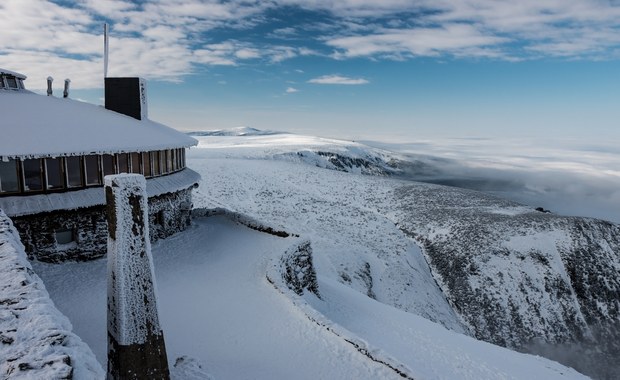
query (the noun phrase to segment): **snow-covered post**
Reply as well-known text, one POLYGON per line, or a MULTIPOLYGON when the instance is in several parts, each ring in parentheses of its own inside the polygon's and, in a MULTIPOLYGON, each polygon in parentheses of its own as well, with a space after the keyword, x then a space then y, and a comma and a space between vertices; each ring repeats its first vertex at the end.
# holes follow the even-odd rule
POLYGON ((108 379, 170 379, 163 333, 159 325, 154 282, 154 274, 149 237, 146 186, 145 177, 136 173, 105 176, 105 186, 109 235, 108 244, 108 379))

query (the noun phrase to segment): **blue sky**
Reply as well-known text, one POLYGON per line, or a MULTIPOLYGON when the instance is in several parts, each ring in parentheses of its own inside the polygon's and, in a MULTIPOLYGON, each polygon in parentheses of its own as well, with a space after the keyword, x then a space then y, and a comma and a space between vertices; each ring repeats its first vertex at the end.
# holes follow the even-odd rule
POLYGON ((54 76, 59 93, 64 77, 72 78, 72 97, 100 104, 102 95, 102 23, 110 23, 110 76, 141 76, 149 79, 149 117, 179 129, 194 130, 246 126, 345 138, 408 141, 421 137, 487 137, 570 138, 597 141, 620 140, 620 2, 592 0, 457 1, 361 0, 204 1, 186 0, 135 1, 109 0, 48 1, 40 0, 4 0, 0 5, 0 67, 26 73, 28 89, 42 90, 48 75, 54 76))

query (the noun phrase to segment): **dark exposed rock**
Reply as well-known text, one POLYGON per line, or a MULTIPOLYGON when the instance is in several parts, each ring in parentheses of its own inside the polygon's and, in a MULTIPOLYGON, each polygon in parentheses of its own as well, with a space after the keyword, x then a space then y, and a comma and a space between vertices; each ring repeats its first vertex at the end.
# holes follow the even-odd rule
POLYGON ((287 287, 300 296, 304 294, 305 289, 320 298, 320 295, 315 271, 312 260, 312 248, 309 241, 305 241, 288 249, 282 257, 280 263, 282 270, 282 277, 287 287))
MULTIPOLYGON (((543 212, 528 211, 526 207, 482 193, 460 189, 418 184, 399 188, 394 196, 401 201, 397 217, 399 228, 420 244, 436 279, 451 305, 462 317, 477 338, 511 348, 528 350, 536 340, 550 346, 579 345, 592 348, 583 352, 590 362, 597 364, 581 370, 593 376, 605 377, 598 367, 607 367, 609 357, 620 358, 620 276, 620 226, 602 220, 574 217, 565 217, 543 212)), ((620 371, 616 363, 615 370, 620 371)))

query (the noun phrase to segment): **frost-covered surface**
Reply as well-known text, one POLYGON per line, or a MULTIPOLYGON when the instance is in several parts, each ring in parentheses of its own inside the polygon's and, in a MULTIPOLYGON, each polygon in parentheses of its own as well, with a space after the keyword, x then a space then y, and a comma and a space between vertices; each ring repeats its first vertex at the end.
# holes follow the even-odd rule
POLYGON ((71 331, 72 327, 68 319, 58 311, 50 299, 41 279, 34 273, 28 261, 16 231, 4 213, 0 209, 0 379, 62 379, 66 378, 87 379, 103 379, 106 375, 89 347, 71 331))
MULTIPOLYGON (((268 272, 268 277, 280 291, 288 295, 292 302, 312 320, 348 342, 364 355, 391 368, 403 378, 412 379, 522 379, 541 378, 550 379, 587 378, 575 371, 543 358, 520 354, 450 331, 439 325, 417 316, 380 303, 336 281, 326 280, 320 282, 320 289, 326 293, 320 299, 310 290, 303 292, 301 298, 295 289, 291 289, 281 267, 275 262, 268 272)), ((284 257, 290 256, 291 251, 308 251, 307 241, 302 241, 295 250, 289 249, 284 257)))
MULTIPOLYGON (((20 196, 0 197, 0 207, 5 213, 11 217, 27 215, 58 210, 72 210, 101 205, 105 205, 105 195, 102 187, 97 187, 81 190, 57 193, 20 196)), ((149 197, 153 197, 173 192, 191 187, 200 181, 200 175, 189 168, 186 168, 179 172, 168 175, 152 178, 147 180, 147 193, 149 197)))
POLYGON ((377 156, 376 151, 356 144, 290 135, 246 137, 200 137, 199 148, 190 153, 188 162, 210 182, 200 187, 194 199, 198 206, 223 207, 274 223, 276 228, 282 228, 311 239, 318 278, 342 283, 381 302, 421 316, 455 330, 468 332, 473 336, 503 345, 545 354, 602 376, 616 369, 607 367, 618 354, 619 264, 618 226, 601 220, 565 217, 535 211, 533 206, 525 206, 472 191, 381 177, 353 175, 319 168, 324 167, 295 153, 310 150, 347 154, 348 149, 359 155, 377 156), (424 247, 423 253, 415 243, 424 247))
MULTIPOLYGON (((279 272, 282 255, 292 247, 305 245, 303 238, 279 238, 243 227, 223 217, 197 218, 190 229, 153 245, 153 254, 158 284, 160 312, 172 373, 183 379, 208 375, 214 379, 398 379, 406 378, 525 379, 579 379, 584 377, 572 370, 542 358, 517 353, 455 333, 419 317, 379 303, 337 282, 319 279, 322 301, 306 290, 303 299, 289 290, 279 272), (276 270, 276 274, 268 282, 266 275, 276 270), (181 357, 181 365, 187 368, 173 368, 181 357)), ((37 263, 36 269, 43 277, 60 309, 67 314, 101 360, 105 361, 105 318, 99 311, 105 306, 105 259, 86 263, 68 263, 61 266, 37 263)))
POLYGON ((161 335, 158 316, 154 283, 154 272, 149 235, 146 188, 146 179, 140 174, 120 174, 105 177, 105 186, 108 198, 108 221, 110 233, 108 239, 108 308, 109 332, 119 345, 145 344, 154 335, 161 335), (109 209, 113 205, 115 212, 114 217, 109 209))
MULTIPOLYGON (((400 379, 398 375, 383 365, 367 359, 349 344, 311 321, 292 304, 288 298, 276 291, 266 278, 267 268, 272 259, 277 260, 292 243, 290 238, 281 238, 249 229, 222 217, 196 219, 191 227, 183 232, 153 244, 153 254, 158 290, 158 305, 172 375, 178 374, 174 366, 178 358, 186 356, 194 358, 193 363, 202 365, 199 371, 216 379, 400 379)), ((76 331, 92 348, 101 363, 106 361, 105 279, 106 259, 88 262, 53 265, 37 262, 34 269, 43 277, 58 308, 72 320, 76 331)))
POLYGON ((108 110, 102 107, 74 100, 40 95, 25 91, 0 91, 0 114, 4 115, 2 122, 2 139, 0 139, 0 157, 38 157, 114 153, 159 150, 193 146, 196 140, 169 127, 149 120, 140 120, 108 110))
MULTIPOLYGON (((553 231, 540 227, 547 222, 534 223, 542 214, 528 207, 467 191, 397 180, 383 176, 365 176, 346 173, 391 174, 365 170, 364 161, 383 163, 377 167, 390 169, 389 154, 357 144, 290 135, 234 137, 200 137, 202 149, 192 150, 187 161, 202 174, 203 182, 194 199, 198 207, 221 208, 248 221, 266 221, 273 231, 286 231, 290 237, 283 239, 234 226, 220 217, 198 220, 192 228, 154 245, 155 266, 159 284, 161 315, 171 361, 187 354, 205 365, 200 370, 219 378, 401 378, 401 374, 414 378, 582 378, 577 372, 547 360, 509 351, 456 333, 478 334, 464 303, 460 309, 453 305, 459 300, 443 280, 424 243, 454 239, 453 251, 441 249, 445 256, 475 261, 476 255, 462 254, 459 239, 471 236, 461 233, 482 214, 509 220, 524 219, 532 230, 500 229, 511 255, 532 245, 547 254, 548 270, 539 268, 536 255, 512 261, 473 268, 494 279, 496 268, 514 274, 514 284, 529 276, 532 284, 540 280, 540 272, 564 279, 561 269, 570 267, 555 254, 554 241, 578 241, 590 268, 611 267, 618 254, 608 240, 618 235, 610 223, 587 224, 568 233, 556 222, 553 231), (306 291, 302 298, 288 288, 282 275, 282 257, 297 235, 310 243, 321 300, 306 291), (602 235, 607 241, 610 263, 588 253, 602 235), (275 292, 264 274, 277 270, 282 283, 273 282, 282 293, 275 292), (433 218, 432 209, 445 216, 433 218), (340 169, 329 157, 344 165, 340 169)), ((105 263, 97 261, 83 264, 68 263, 58 267, 36 263, 60 309, 72 318, 79 334, 90 343, 100 360, 105 361, 105 328, 105 319, 96 310, 106 303, 100 280, 105 274, 105 263)), ((586 298, 614 298, 614 277, 594 269, 580 273, 590 280, 584 294, 571 283, 572 291, 586 298)), ((540 302, 533 291, 522 298, 533 306, 517 310, 522 320, 536 320, 536 308, 555 319, 556 301, 540 302)), ((481 293, 496 294, 498 302, 521 288, 510 285, 501 290, 497 281, 485 283, 481 293)), ((500 322, 513 327, 514 335, 528 332, 511 319, 500 322)), ((492 223, 477 233, 497 239, 492 223)), ((295 273, 306 274, 307 262, 294 267, 295 273)), ((487 278, 467 276, 475 286, 487 278)), ((582 362, 589 357, 581 352, 582 362)))

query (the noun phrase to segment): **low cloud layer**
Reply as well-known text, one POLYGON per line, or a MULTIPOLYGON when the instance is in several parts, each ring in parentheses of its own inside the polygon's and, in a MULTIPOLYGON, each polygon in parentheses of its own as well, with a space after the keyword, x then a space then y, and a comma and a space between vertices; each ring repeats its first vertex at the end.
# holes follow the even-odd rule
POLYGON ((536 207, 543 207, 559 214, 595 217, 620 223, 620 148, 612 144, 592 144, 575 141, 548 141, 473 139, 454 139, 448 140, 426 141, 408 144, 369 144, 405 154, 419 164, 410 168, 408 174, 412 179, 474 189, 488 192, 536 207))

